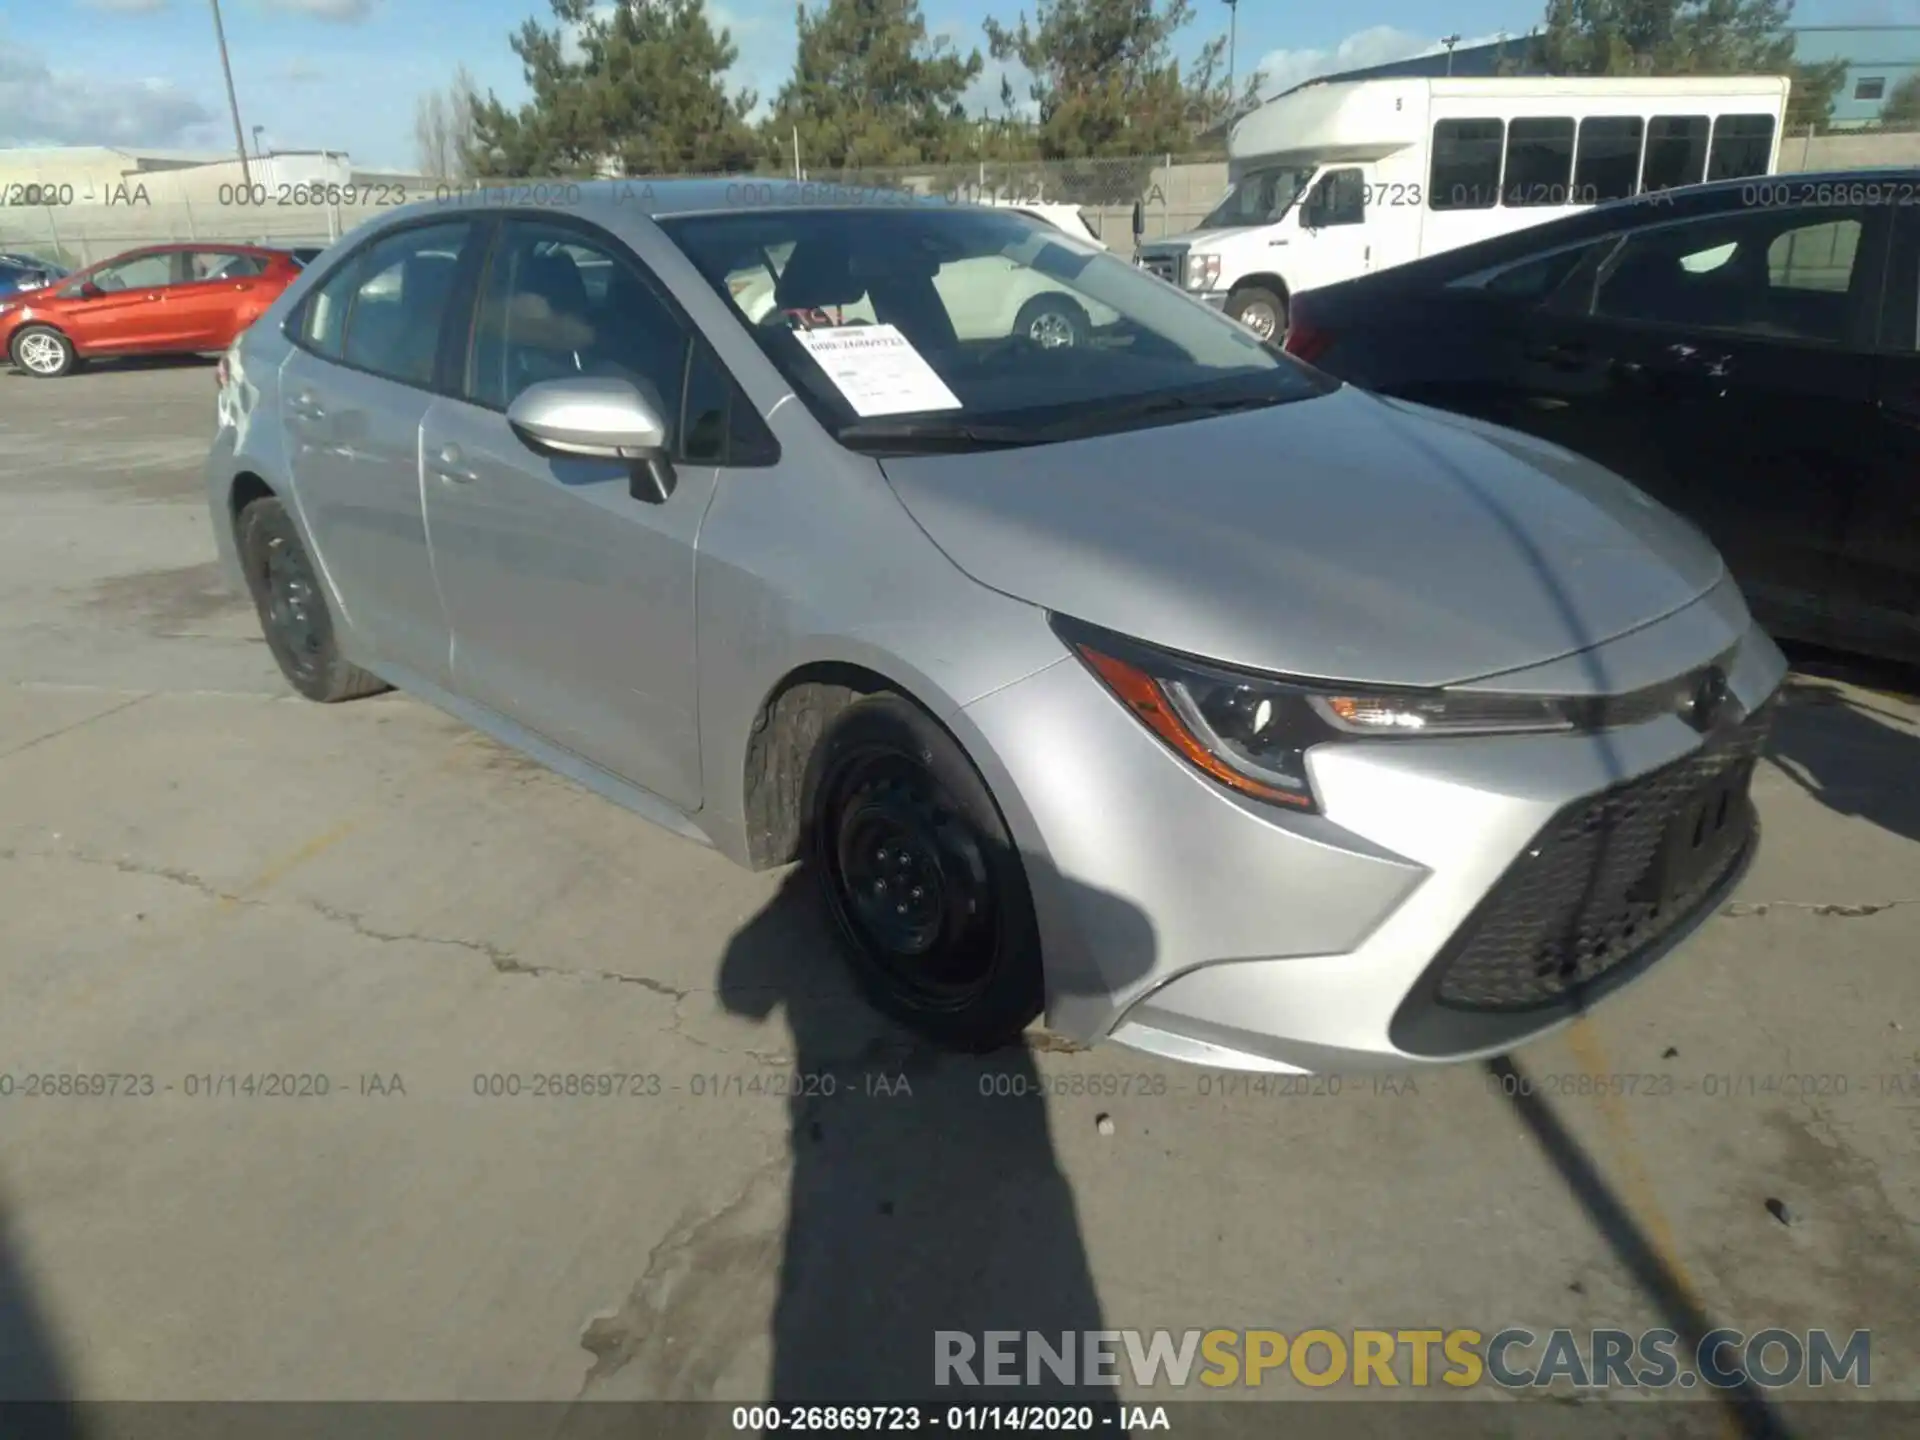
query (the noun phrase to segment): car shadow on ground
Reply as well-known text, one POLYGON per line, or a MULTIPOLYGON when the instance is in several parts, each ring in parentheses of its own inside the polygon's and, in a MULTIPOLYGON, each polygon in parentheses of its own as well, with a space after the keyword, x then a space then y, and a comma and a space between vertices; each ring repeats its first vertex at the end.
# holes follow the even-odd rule
POLYGON ((1777 769, 1830 810, 1866 820, 1911 842, 1920 839, 1920 721, 1899 711, 1881 692, 1913 694, 1920 682, 1911 672, 1858 663, 1801 657, 1785 686, 1767 752, 1777 769), (1843 688, 1837 681, 1847 681, 1855 688, 1843 688))
MULTIPOLYGON (((216 351, 192 354, 174 354, 92 358, 83 361, 63 379, 74 380, 93 374, 213 368, 221 357, 216 351)), ((4 357, 0 355, 0 379, 19 381, 38 379, 21 370, 4 357)))
POLYGON ((14 1251, 8 1208, 0 1201, 0 1414, 5 1414, 0 1428, 9 1440, 80 1440, 84 1433, 72 1408, 74 1396, 67 1361, 47 1322, 31 1280, 14 1251))
MULTIPOLYGON (((831 1078, 835 1094, 797 1094, 790 1099, 791 1180, 774 1315, 770 1400, 777 1403, 994 1400, 1110 1406, 1112 1387, 1062 1383, 1046 1372, 1016 1391, 989 1384, 970 1391, 963 1372, 936 1377, 936 1331, 962 1332, 977 1347, 985 1330, 1037 1332, 1050 1337, 1102 1329, 1101 1313, 1070 1187, 1056 1160, 1045 1095, 1029 1044, 978 1057, 937 1050, 890 1028, 849 989, 831 925, 809 875, 801 869, 730 943, 721 967, 721 999, 730 1012, 764 1022, 781 1010, 792 1037, 794 1074, 831 1078)), ((1152 932, 1144 914, 1116 897, 1085 892, 1075 902, 1107 906, 1106 931, 1130 925, 1133 938, 1116 947, 1143 959, 1151 954, 1152 932)), ((984 1383, 984 1357, 975 1350, 971 1364, 984 1383)))

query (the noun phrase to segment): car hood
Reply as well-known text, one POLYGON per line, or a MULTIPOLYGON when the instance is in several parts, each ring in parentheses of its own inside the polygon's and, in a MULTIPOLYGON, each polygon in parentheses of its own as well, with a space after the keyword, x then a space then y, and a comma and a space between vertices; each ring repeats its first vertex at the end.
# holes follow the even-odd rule
POLYGON ((1197 248, 1204 248, 1266 226, 1252 225, 1193 230, 1142 242, 1139 248, 1141 253, 1169 252, 1197 248))
POLYGON ((1192 655, 1268 672, 1357 682, 1433 686, 1478 679, 1572 654, 1662 618, 1704 594, 1724 575, 1721 559, 1699 532, 1611 473, 1552 445, 1510 431, 1345 387, 1320 397, 1260 410, 1032 448, 885 459, 882 467, 901 501, 944 554, 980 583, 1038 606, 1192 655))

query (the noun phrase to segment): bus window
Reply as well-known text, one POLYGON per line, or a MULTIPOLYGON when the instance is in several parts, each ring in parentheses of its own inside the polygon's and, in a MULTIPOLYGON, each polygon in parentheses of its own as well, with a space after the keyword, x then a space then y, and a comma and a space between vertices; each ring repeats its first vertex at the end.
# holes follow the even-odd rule
POLYGON ((1575 202, 1570 186, 1576 123, 1570 118, 1516 118, 1508 125, 1503 185, 1503 204, 1510 207, 1559 206, 1575 202))
POLYGON ((1429 186, 1429 205, 1434 210, 1493 208, 1499 196, 1504 122, 1498 119, 1440 120, 1434 126, 1429 186))
POLYGON ((1774 119, 1770 114, 1722 115, 1714 123, 1707 175, 1709 181, 1767 174, 1773 143, 1774 119))
POLYGON ((1649 192, 1700 183, 1704 177, 1711 120, 1704 116, 1656 116, 1649 122, 1645 150, 1642 189, 1649 192))
POLYGON ((1574 177, 1574 191, 1580 203, 1593 203, 1631 197, 1635 192, 1640 171, 1643 122, 1639 116, 1591 117, 1580 123, 1574 177))

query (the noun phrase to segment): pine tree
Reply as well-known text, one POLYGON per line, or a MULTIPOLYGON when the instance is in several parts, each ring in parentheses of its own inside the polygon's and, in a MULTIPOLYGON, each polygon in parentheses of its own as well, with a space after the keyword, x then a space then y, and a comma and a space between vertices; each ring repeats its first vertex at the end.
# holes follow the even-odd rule
POLYGON ((738 55, 727 30, 714 30, 702 0, 623 0, 608 12, 588 0, 550 0, 557 24, 550 29, 529 18, 511 43, 523 66, 532 101, 511 112, 492 93, 474 109, 474 169, 481 175, 519 177, 553 175, 710 173, 743 170, 754 162, 757 146, 745 118, 756 102, 752 93, 729 93, 725 76, 738 55))
POLYGON ((817 11, 797 6, 798 47, 793 74, 776 99, 763 131, 771 151, 784 157, 796 130, 806 165, 834 170, 946 160, 970 141, 960 97, 983 67, 977 50, 962 56, 946 38, 930 38, 917 0, 827 0, 817 11))

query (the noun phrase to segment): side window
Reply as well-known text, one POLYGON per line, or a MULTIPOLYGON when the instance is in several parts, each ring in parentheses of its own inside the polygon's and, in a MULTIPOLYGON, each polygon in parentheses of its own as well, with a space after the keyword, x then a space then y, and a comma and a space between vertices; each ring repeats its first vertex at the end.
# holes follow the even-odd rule
POLYGON ((1502 203, 1510 207, 1556 206, 1573 203, 1570 185, 1574 154, 1575 122, 1570 118, 1516 118, 1510 122, 1507 132, 1502 203))
POLYGON ((619 377, 635 384, 666 424, 669 453, 676 453, 689 333, 617 240, 535 220, 508 220, 501 228, 482 286, 468 369, 466 393, 477 404, 504 410, 527 386, 542 381, 578 375, 619 377))
POLYGON ((1710 181, 1766 174, 1773 147, 1774 121, 1770 114, 1754 115, 1722 115, 1714 122, 1707 176, 1710 181))
POLYGON ((1641 189, 1648 192, 1701 183, 1705 173, 1710 126, 1708 117, 1655 116, 1648 127, 1641 189))
POLYGON ((1574 191, 1580 203, 1596 203, 1633 196, 1638 188, 1644 125, 1639 116, 1590 117, 1580 122, 1574 172, 1574 191))
POLYGON ((302 302, 297 325, 297 340, 301 346, 329 359, 341 359, 347 310, 354 293, 363 255, 341 266, 302 302))
POLYGON ((1441 120, 1434 125, 1429 183, 1429 205, 1435 211, 1492 208, 1497 202, 1500 186, 1504 123, 1498 119, 1441 120))
POLYGON ((1793 228, 1777 236, 1767 250, 1769 284, 1776 289, 1844 293, 1850 288, 1862 227, 1858 219, 1848 218, 1793 228))
POLYGON ((1850 316, 1850 290, 1862 224, 1859 215, 1752 211, 1657 228, 1629 237, 1600 280, 1593 313, 1626 321, 1830 343, 1845 340, 1850 316))
POLYGON ((169 251, 138 256, 120 263, 103 267, 90 277, 91 281, 103 291, 110 293, 125 290, 164 287, 174 283, 173 256, 169 251))
POLYGON ((474 232, 468 221, 409 228, 376 241, 358 265, 348 301, 341 358, 346 364, 416 386, 430 386, 461 255, 474 232))
POLYGON ((1920 214, 1911 209, 1902 209, 1896 215, 1896 245, 1889 272, 1886 302, 1882 309, 1878 340, 1881 349, 1910 354, 1920 351, 1920 214))
POLYGON ((696 343, 689 347, 680 454, 687 461, 720 465, 726 463, 730 411, 733 397, 731 383, 718 361, 704 345, 696 343))
POLYGON ((1488 293, 1518 300, 1540 300, 1550 295, 1569 279, 1580 265, 1597 251, 1610 247, 1615 242, 1611 237, 1605 240, 1560 250, 1520 262, 1496 273, 1486 280, 1482 288, 1488 293))
POLYGON ((232 251, 208 251, 187 251, 185 277, 186 283, 250 277, 263 273, 265 266, 260 257, 232 251))
POLYGON ((1333 226, 1365 223, 1365 186, 1361 169, 1357 167, 1343 167, 1325 173, 1317 183, 1308 201, 1304 217, 1314 226, 1333 226))

